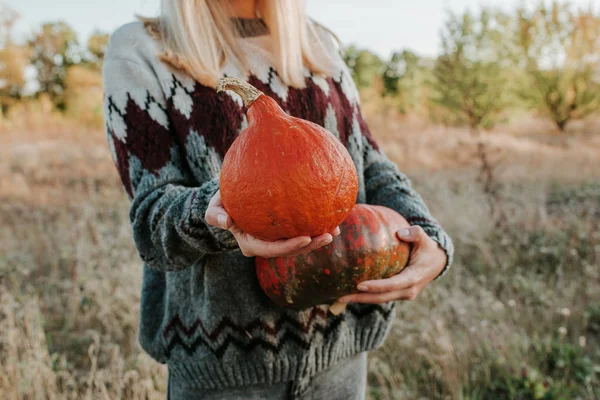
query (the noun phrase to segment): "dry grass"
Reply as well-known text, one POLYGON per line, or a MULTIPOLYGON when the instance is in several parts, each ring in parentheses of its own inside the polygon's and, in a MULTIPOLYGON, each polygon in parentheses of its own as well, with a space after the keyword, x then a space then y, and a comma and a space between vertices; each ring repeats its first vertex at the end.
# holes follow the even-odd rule
MULTIPOLYGON (((583 186, 600 178, 600 136, 586 133, 584 125, 566 141, 539 134, 524 134, 521 126, 513 125, 497 129, 485 139, 498 166, 510 229, 497 233, 490 222, 485 198, 476 181, 475 139, 463 130, 438 127, 388 114, 382 115, 365 106, 373 131, 393 160, 414 179, 415 185, 456 240, 458 257, 451 273, 424 292, 418 301, 401 304, 393 331, 385 346, 370 357, 370 396, 374 399, 408 399, 597 398, 598 372, 589 372, 585 359, 598 369, 600 328, 600 205, 599 185, 583 186), (504 386, 537 387, 515 398, 504 386), (522 367, 529 373, 523 378, 522 367)), ((131 240, 127 205, 100 130, 81 130, 59 119, 46 128, 26 118, 0 130, 0 217, 4 226, 0 233, 0 399, 164 399, 166 370, 141 352, 136 337, 141 271, 131 240)))

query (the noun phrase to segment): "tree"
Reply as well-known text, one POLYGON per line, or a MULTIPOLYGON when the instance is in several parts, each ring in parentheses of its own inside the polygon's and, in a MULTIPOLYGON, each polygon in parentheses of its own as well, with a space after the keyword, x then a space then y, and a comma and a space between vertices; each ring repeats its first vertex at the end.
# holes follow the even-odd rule
POLYGON ((492 217, 498 226, 504 222, 500 196, 493 166, 488 156, 481 134, 482 130, 492 126, 499 118, 508 104, 508 82, 506 74, 507 68, 507 50, 502 44, 508 19, 505 14, 489 9, 483 9, 477 14, 466 12, 461 16, 450 14, 441 33, 442 53, 436 60, 433 71, 434 79, 432 83, 436 94, 432 99, 437 103, 457 116, 459 120, 467 122, 473 134, 478 137, 477 155, 481 163, 480 178, 489 203, 492 217))
POLYGON ((431 67, 428 59, 423 59, 411 51, 405 50, 403 51, 394 53, 390 59, 385 65, 385 69, 382 75, 383 91, 383 96, 391 96, 397 99, 399 108, 402 113, 419 109, 425 102, 427 91, 426 83, 431 72, 431 67))
POLYGON ((28 49, 10 42, 3 46, 0 50, 0 112, 5 115, 10 107, 21 98, 26 81, 25 72, 28 62, 29 54, 28 49))
POLYGON ((9 107, 19 100, 26 82, 25 75, 25 70, 28 64, 28 54, 27 49, 12 42, 12 28, 19 16, 16 12, 6 7, 0 7, 0 109, 0 117, 8 112, 9 107))
POLYGON ((353 45, 351 45, 343 50, 343 58, 351 71, 355 82, 359 89, 366 88, 372 85, 375 77, 380 76, 384 67, 384 62, 375 54, 367 50, 359 49, 353 45))
POLYGON ((396 95, 400 89, 400 81, 404 78, 410 79, 415 77, 420 69, 418 56, 410 51, 404 50, 405 51, 393 53, 389 61, 386 63, 383 75, 383 83, 385 94, 396 95))
POLYGON ((455 114, 459 120, 467 123, 474 130, 491 127, 497 120, 508 103, 508 98, 505 55, 505 49, 501 46, 506 17, 501 13, 484 8, 478 15, 467 12, 461 16, 450 14, 441 33, 442 53, 436 60, 433 70, 434 78, 432 84, 434 90, 433 101, 455 114))
POLYGON ((102 65, 109 39, 110 35, 99 31, 96 31, 90 35, 87 42, 87 46, 88 54, 86 62, 88 65, 97 70, 101 69, 102 65))
POLYGON ((0 3, 0 44, 4 45, 6 41, 11 38, 12 31, 14 24, 21 16, 14 10, 5 5, 0 3))
POLYGON ((568 121, 585 117, 600 109, 600 81, 597 76, 600 69, 600 17, 594 14, 593 9, 573 11, 569 4, 555 1, 548 8, 542 3, 537 9, 529 10, 523 7, 518 9, 515 24, 515 32, 517 55, 517 65, 525 71, 527 82, 517 94, 531 106, 540 108, 555 124, 560 131, 564 132, 568 121))
POLYGON ((58 109, 64 109, 64 83, 68 67, 79 63, 81 60, 76 34, 73 29, 63 22, 56 22, 43 24, 40 31, 36 33, 29 43, 32 53, 31 58, 31 62, 37 72, 37 80, 39 84, 39 93, 44 93, 48 94, 58 109))

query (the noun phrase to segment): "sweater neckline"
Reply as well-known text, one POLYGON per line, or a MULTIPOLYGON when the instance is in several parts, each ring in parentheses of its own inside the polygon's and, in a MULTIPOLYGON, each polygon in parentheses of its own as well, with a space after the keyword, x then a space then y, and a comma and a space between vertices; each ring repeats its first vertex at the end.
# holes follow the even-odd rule
POLYGON ((266 24, 263 19, 259 18, 247 18, 235 17, 231 19, 237 35, 242 38, 248 38, 264 36, 269 35, 269 30, 266 24))

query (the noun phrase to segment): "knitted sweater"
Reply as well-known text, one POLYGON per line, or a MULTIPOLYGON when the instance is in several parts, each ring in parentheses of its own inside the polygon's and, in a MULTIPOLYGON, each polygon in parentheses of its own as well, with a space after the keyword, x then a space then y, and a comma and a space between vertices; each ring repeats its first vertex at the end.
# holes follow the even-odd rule
MULTIPOLYGON (((351 355, 376 348, 384 341, 394 315, 394 302, 381 305, 352 304, 338 317, 327 312, 327 305, 298 311, 279 308, 264 295, 257 282, 253 259, 243 256, 230 232, 206 224, 204 216, 209 201, 219 188, 219 175, 222 159, 235 137, 247 124, 241 99, 233 93, 218 93, 158 60, 162 45, 148 35, 142 23, 132 23, 119 28, 110 39, 104 66, 104 111, 108 143, 123 185, 131 201, 130 217, 134 242, 144 263, 139 338, 142 347, 158 362, 167 363, 173 378, 189 388, 212 389, 260 384, 267 385, 309 377, 351 355)), ((306 88, 296 89, 285 85, 272 65, 269 50, 270 36, 239 37, 250 57, 250 74, 246 75, 230 64, 223 66, 223 75, 243 78, 274 99, 291 115, 312 121, 334 133, 347 148, 358 170, 359 188, 357 202, 384 205, 397 211, 411 223, 420 225, 447 253, 449 266, 453 251, 452 243, 404 175, 388 160, 371 135, 360 111, 358 92, 332 38, 323 29, 322 33, 338 65, 338 72, 332 77, 317 76, 306 70, 306 88)))

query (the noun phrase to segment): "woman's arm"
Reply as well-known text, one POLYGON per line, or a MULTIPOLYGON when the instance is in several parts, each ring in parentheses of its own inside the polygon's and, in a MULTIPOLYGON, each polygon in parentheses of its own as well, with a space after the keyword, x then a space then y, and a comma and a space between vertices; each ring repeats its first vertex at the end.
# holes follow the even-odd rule
POLYGON ((103 70, 104 86, 104 110, 108 142, 124 187, 131 199, 130 218, 132 224, 134 241, 142 259, 152 267, 168 271, 179 270, 191 265, 205 254, 214 254, 238 249, 238 245, 231 232, 207 224, 204 217, 208 204, 220 187, 217 178, 198 183, 192 177, 183 159, 185 150, 181 146, 167 115, 166 100, 158 79, 152 68, 142 59, 131 58, 119 53, 113 55, 109 46, 103 70))

